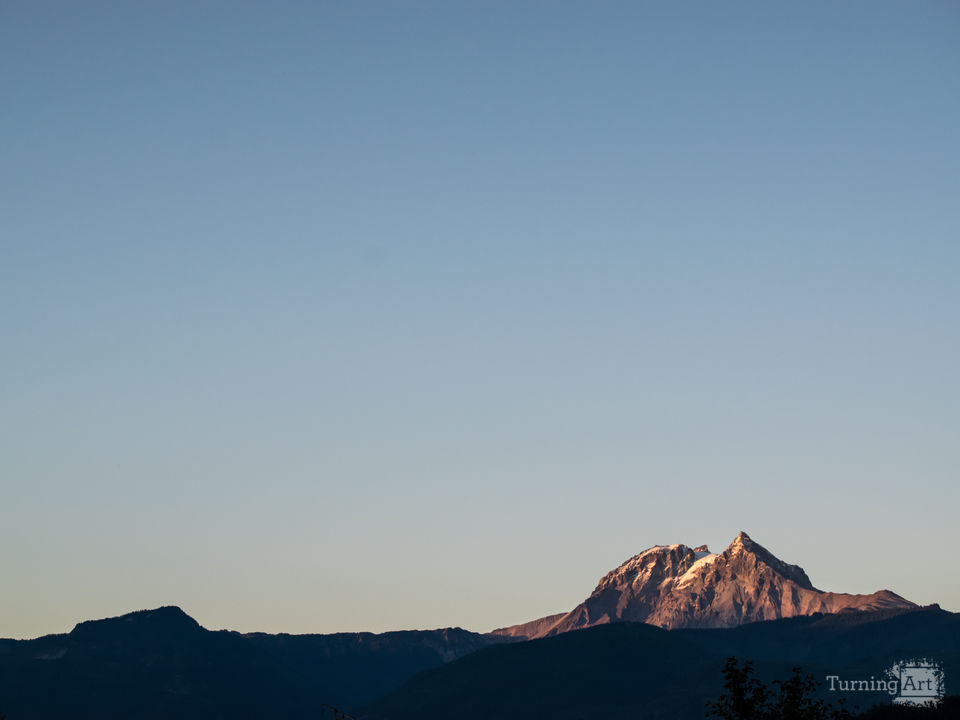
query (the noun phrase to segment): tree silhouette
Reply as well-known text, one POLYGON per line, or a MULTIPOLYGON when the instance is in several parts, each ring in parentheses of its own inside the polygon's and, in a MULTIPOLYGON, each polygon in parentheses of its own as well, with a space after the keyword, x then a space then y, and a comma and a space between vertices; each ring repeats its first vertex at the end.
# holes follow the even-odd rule
POLYGON ((717 701, 708 706, 707 717, 713 716, 727 720, 848 720, 853 717, 842 705, 835 707, 813 697, 819 684, 810 673, 804 674, 801 667, 794 667, 792 676, 787 681, 775 680, 772 689, 768 688, 753 675, 753 664, 749 660, 740 665, 735 656, 726 660, 723 672, 725 677, 724 692, 717 701))
POLYGON ((725 663, 723 672, 725 677, 724 687, 726 691, 716 702, 710 704, 707 716, 714 716, 728 720, 763 720, 769 705, 769 695, 767 690, 759 680, 753 676, 753 662, 746 660, 741 667, 735 657, 729 657, 725 663))

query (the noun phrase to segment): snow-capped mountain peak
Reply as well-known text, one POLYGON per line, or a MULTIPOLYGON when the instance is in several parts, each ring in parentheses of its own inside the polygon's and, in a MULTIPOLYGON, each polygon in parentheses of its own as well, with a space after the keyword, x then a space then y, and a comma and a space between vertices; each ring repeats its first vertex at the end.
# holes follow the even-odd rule
POLYGON ((624 621, 644 622, 667 628, 694 627, 728 627, 748 622, 819 613, 833 613, 845 610, 872 610, 884 608, 911 608, 915 604, 885 589, 867 596, 825 592, 815 589, 802 567, 782 561, 741 531, 722 553, 711 553, 706 545, 692 547, 682 544, 653 546, 630 558, 604 576, 587 599, 569 612, 494 631, 498 634, 527 637, 539 637, 604 623, 624 621))

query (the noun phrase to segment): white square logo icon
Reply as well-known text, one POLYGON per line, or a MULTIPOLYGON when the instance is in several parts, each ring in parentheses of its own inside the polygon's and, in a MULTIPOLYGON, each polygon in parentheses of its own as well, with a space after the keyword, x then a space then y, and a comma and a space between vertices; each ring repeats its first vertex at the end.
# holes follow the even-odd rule
POLYGON ((940 684, 941 677, 936 668, 933 664, 919 664, 905 664, 900 666, 900 696, 905 702, 918 703, 927 700, 935 700, 942 697, 943 693, 940 684))

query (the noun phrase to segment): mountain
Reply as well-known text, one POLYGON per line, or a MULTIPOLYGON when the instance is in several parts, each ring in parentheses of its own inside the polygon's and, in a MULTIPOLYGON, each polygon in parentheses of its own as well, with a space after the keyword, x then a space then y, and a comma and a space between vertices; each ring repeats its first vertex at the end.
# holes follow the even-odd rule
POLYGON ((346 709, 371 701, 396 687, 413 675, 501 640, 459 629, 322 635, 268 635, 206 630, 178 607, 164 607, 102 620, 82 622, 69 633, 24 641, 0 640, 0 710, 11 720, 43 720, 57 718, 231 718, 277 717, 291 720, 319 716, 323 703, 346 709))
POLYGON ((681 544, 652 547, 631 558, 602 578, 591 595, 571 611, 492 631, 496 635, 528 639, 546 637, 578 629, 615 622, 642 622, 665 628, 724 628, 757 621, 854 610, 868 611, 888 609, 902 610, 916 608, 915 604, 888 590, 862 595, 826 592, 816 589, 802 568, 782 561, 741 531, 723 553, 711 553, 705 545, 692 548, 681 544))
POLYGON ((392 631, 378 634, 366 633, 311 634, 301 635, 255 633, 244 635, 251 643, 283 661, 285 665, 312 679, 315 690, 326 702, 339 707, 352 707, 381 696, 397 687, 414 674, 422 670, 435 667, 502 640, 495 636, 485 636, 459 628, 446 628, 437 630, 392 631))
MULTIPOLYGON (((831 693, 825 680, 828 675, 850 678, 880 677, 885 670, 904 658, 931 657, 942 663, 947 684, 960 673, 960 615, 934 607, 820 614, 743 625, 734 628, 665 630, 646 623, 611 623, 525 642, 487 647, 441 667, 423 672, 357 715, 364 720, 467 720, 549 718, 553 720, 702 720, 707 703, 716 699, 723 690, 722 668, 727 657, 752 658, 759 678, 765 683, 790 677, 793 666, 800 666, 822 684, 818 696, 833 704, 842 696, 849 710, 865 710, 876 704, 890 707, 891 695, 885 692, 831 693)), ((956 709, 957 698, 949 706, 956 709)))
POLYGON ((786 677, 797 663, 823 677, 828 672, 868 678, 893 661, 922 655, 941 658, 949 676, 960 669, 960 616, 916 605, 886 590, 867 595, 832 594, 815 588, 802 568, 785 563, 741 532, 725 551, 714 555, 704 546, 656 546, 633 557, 602 578, 591 596, 571 611, 483 635, 456 628, 419 631, 298 635, 209 631, 175 606, 80 623, 69 633, 22 641, 0 639, 0 711, 12 720, 120 718, 272 718, 292 720, 321 716, 325 703, 355 714, 362 707, 370 719, 549 717, 553 719, 703 718, 703 703, 720 693, 722 660, 731 655, 753 659, 767 678, 786 677))
MULTIPOLYGON (((550 718, 554 720, 702 719, 704 704, 721 693, 723 660, 730 655, 754 659, 760 679, 785 678, 798 663, 821 680, 828 674, 867 679, 902 659, 923 655, 941 660, 947 680, 960 674, 960 616, 932 607, 804 616, 725 629, 662 629, 646 623, 612 623, 531 641, 504 643, 459 629, 372 634, 298 635, 244 634, 206 630, 177 607, 165 607, 77 625, 72 632, 25 641, 0 640, 0 709, 10 720, 162 718, 270 718, 294 720, 321 716, 325 702, 369 720, 550 718)), ((862 708, 891 698, 876 693, 854 698, 862 708)))

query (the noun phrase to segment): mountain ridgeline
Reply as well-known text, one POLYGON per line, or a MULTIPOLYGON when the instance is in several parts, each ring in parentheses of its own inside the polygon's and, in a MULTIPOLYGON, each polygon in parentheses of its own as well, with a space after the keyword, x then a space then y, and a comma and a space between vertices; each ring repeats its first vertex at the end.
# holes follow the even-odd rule
POLYGON ((862 595, 827 592, 816 589, 802 568, 782 561, 741 531, 721 554, 711 553, 705 545, 693 548, 681 544, 652 547, 631 558, 603 577, 591 595, 571 611, 496 630, 494 634, 527 639, 552 636, 573 630, 614 622, 642 622, 665 628, 717 628, 732 627, 746 623, 822 613, 828 614, 851 610, 915 609, 915 604, 888 590, 862 595))
MULTIPOLYGON (((721 691, 723 661, 731 655, 754 660, 762 676, 783 678, 797 663, 814 672, 869 677, 902 657, 938 657, 950 676, 960 671, 960 616, 934 607, 921 608, 888 590, 857 596, 818 590, 800 567, 782 561, 741 532, 723 552, 714 555, 705 546, 659 545, 640 553, 605 575, 590 596, 571 611, 483 634, 456 628, 392 632, 291 635, 207 630, 175 606, 80 623, 69 633, 26 640, 0 640, 0 711, 10 720, 122 718, 272 718, 294 720, 319 717, 328 704, 369 720, 524 718, 578 719, 703 718, 705 702, 721 691)), ((862 698, 866 706, 889 697, 862 698)))
MULTIPOLYGON (((904 658, 927 657, 942 663, 948 693, 956 692, 950 680, 960 675, 960 615, 934 607, 820 614, 746 624, 732 628, 667 630, 643 623, 610 623, 524 642, 491 646, 416 676, 400 688, 355 715, 363 720, 531 720, 704 720, 707 705, 723 692, 722 666, 729 656, 752 660, 763 683, 789 678, 796 665, 822 683, 815 697, 836 708, 841 700, 854 713, 878 706, 893 710, 891 694, 882 691, 831 693, 826 676, 870 679, 904 658)), ((914 720, 927 720, 924 710, 914 720)))
POLYGON ((246 718, 319 718, 324 703, 346 708, 366 703, 394 689, 414 674, 440 665, 502 639, 454 628, 438 630, 316 635, 256 634, 206 630, 179 608, 170 606, 79 624, 68 634, 51 635, 31 640, 0 640, 0 711, 10 720, 44 720, 56 718, 246 718))

